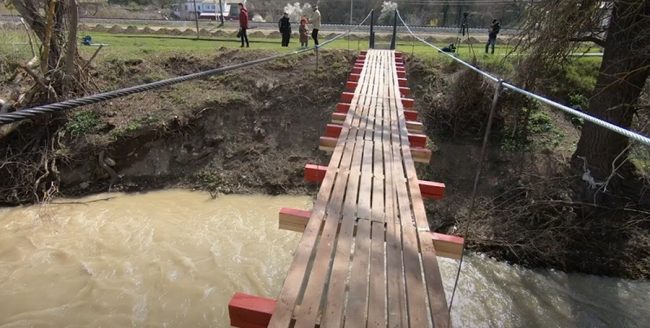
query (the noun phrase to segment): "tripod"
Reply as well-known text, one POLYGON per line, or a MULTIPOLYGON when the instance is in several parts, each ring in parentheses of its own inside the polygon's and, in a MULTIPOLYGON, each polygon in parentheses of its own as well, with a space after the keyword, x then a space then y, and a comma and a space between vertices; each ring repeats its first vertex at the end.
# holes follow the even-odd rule
POLYGON ((469 41, 470 36, 469 29, 469 13, 465 12, 464 11, 463 16, 459 28, 456 40, 456 43, 457 55, 460 50, 460 46, 463 40, 467 41, 466 42, 469 46, 472 51, 473 51, 473 49, 469 41))

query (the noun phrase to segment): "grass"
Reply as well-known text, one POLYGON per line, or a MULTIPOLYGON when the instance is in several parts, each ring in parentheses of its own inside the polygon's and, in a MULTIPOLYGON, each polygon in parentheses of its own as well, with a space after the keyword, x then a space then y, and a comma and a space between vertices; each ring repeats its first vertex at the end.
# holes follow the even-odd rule
MULTIPOLYGON (((131 59, 152 57, 170 53, 179 54, 207 55, 215 53, 220 47, 231 48, 239 48, 239 40, 235 38, 205 38, 197 39, 192 36, 168 36, 154 35, 120 34, 79 31, 79 37, 91 35, 94 43, 107 45, 99 53, 97 61, 116 59, 131 59)), ((14 58, 23 58, 27 61, 31 56, 28 41, 23 31, 3 29, 3 40, 0 44, 0 54, 14 58)), ((495 55, 484 55, 484 44, 475 44, 470 47, 464 44, 459 47, 458 56, 466 60, 472 59, 476 55, 479 63, 498 63, 503 61, 504 57, 512 48, 508 45, 497 45, 495 55)), ((397 45, 397 50, 420 57, 440 59, 446 57, 427 45, 419 42, 401 41, 397 45)), ((272 50, 276 52, 290 52, 298 49, 298 43, 296 38, 292 39, 292 47, 284 48, 280 47, 280 38, 251 38, 251 48, 244 48, 248 51, 265 50, 272 50)), ((340 49, 363 50, 368 48, 367 40, 352 40, 348 42, 347 38, 342 38, 327 45, 324 49, 340 49)), ((80 46, 80 51, 84 58, 90 58, 97 48, 96 46, 80 46)), ((447 44, 435 44, 441 48, 447 44)), ((376 42, 379 44, 387 42, 376 42)))
POLYGON ((71 135, 77 136, 84 135, 88 133, 96 130, 101 124, 101 120, 99 116, 96 112, 92 111, 81 111, 73 113, 71 118, 66 125, 66 129, 71 135))

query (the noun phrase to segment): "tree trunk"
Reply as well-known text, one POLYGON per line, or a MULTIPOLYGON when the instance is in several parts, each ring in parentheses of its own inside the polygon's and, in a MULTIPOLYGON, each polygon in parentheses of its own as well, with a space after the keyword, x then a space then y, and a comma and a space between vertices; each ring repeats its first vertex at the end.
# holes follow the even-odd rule
MULTIPOLYGON (((605 49, 599 74, 593 96, 590 100, 589 109, 590 114, 628 129, 632 124, 637 102, 650 72, 650 56, 648 52, 650 48, 650 19, 647 1, 639 0, 622 0, 615 3, 607 34, 605 49)), ((573 159, 576 167, 582 169, 583 157, 592 176, 598 181, 604 181, 611 175, 613 167, 617 167, 626 159, 629 141, 626 137, 586 122, 573 159)))

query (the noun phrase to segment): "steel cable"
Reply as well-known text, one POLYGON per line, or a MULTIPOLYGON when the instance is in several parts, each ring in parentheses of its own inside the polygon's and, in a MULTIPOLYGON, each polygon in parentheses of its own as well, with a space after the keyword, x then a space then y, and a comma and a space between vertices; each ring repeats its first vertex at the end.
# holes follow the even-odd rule
POLYGON ((0 125, 11 123, 26 119, 33 118, 40 115, 55 113, 56 112, 88 105, 160 88, 188 81, 207 77, 239 69, 264 63, 278 59, 295 55, 318 49, 340 38, 349 34, 363 25, 370 16, 369 13, 364 20, 353 28, 328 40, 323 42, 320 46, 297 50, 289 53, 281 54, 220 68, 217 68, 159 81, 97 94, 75 99, 24 109, 9 113, 0 114, 0 125))
MULTIPOLYGON (((524 95, 542 102, 550 106, 558 109, 572 115, 583 119, 586 121, 627 137, 644 145, 650 146, 650 138, 633 131, 624 128, 582 112, 556 102, 506 82, 501 83, 504 88, 524 95)), ((447 56, 453 60, 483 76, 495 83, 501 80, 495 76, 444 51, 438 47, 417 36, 405 22, 397 10, 398 16, 403 25, 413 37, 425 44, 435 49, 440 53, 447 56)))

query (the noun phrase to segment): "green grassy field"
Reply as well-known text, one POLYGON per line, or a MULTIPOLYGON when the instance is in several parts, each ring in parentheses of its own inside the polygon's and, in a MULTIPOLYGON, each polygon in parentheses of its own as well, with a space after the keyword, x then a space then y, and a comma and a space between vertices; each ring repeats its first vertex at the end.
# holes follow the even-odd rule
MULTIPOLYGON (((238 48, 240 44, 237 38, 203 38, 198 40, 191 36, 171 36, 120 34, 81 31, 78 35, 91 35, 94 43, 107 45, 101 50, 97 60, 109 60, 115 58, 125 59, 142 58, 172 53, 183 54, 208 55, 222 47, 229 48, 238 48)), ((31 52, 25 32, 6 29, 3 33, 4 37, 0 45, 0 53, 13 59, 23 59, 28 60, 31 56, 31 52)), ((460 47, 458 55, 464 59, 471 59, 475 53, 479 60, 501 60, 510 49, 507 45, 497 46, 496 55, 483 55, 484 48, 482 44, 472 45, 473 49, 466 45, 460 47)), ((246 51, 255 51, 260 49, 287 52, 299 49, 298 40, 294 38, 289 48, 280 48, 280 39, 274 38, 251 38, 251 47, 246 51)), ((442 56, 434 49, 422 42, 398 42, 397 49, 403 52, 421 57, 437 58, 442 56)), ((367 40, 347 40, 347 38, 341 38, 327 45, 324 49, 349 49, 355 51, 369 48, 367 40)), ((80 52, 86 59, 96 50, 96 46, 80 46, 80 52)), ((438 44, 440 48, 445 44, 438 44)))

